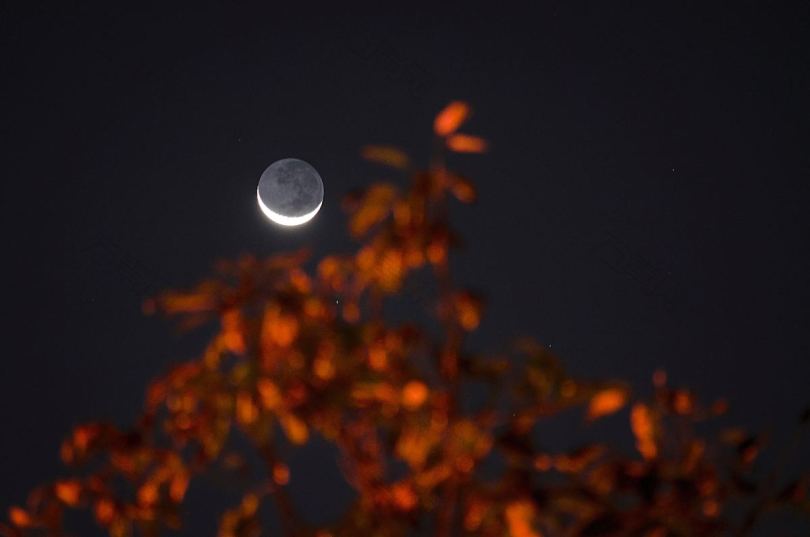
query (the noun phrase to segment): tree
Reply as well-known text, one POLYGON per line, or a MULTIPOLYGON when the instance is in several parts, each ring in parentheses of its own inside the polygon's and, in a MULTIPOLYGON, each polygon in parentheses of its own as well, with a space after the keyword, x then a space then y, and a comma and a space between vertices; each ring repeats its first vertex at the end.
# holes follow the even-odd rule
MULTIPOLYGON (((24 507, 13 506, 0 535, 62 535, 65 509, 88 509, 111 536, 154 535, 182 525, 179 508, 196 477, 239 460, 231 440, 241 437, 266 468, 246 489, 240 503, 225 510, 220 518, 219 537, 260 535, 259 505, 272 502, 287 536, 454 535, 535 536, 748 534, 766 511, 782 507, 810 513, 806 477, 788 480, 772 476, 758 482, 754 467, 763 439, 735 429, 710 436, 699 434, 699 424, 726 412, 722 401, 704 405, 688 390, 669 387, 664 372, 655 372, 652 398, 636 398, 625 383, 573 378, 546 347, 527 339, 497 357, 468 350, 464 338, 480 324, 483 297, 453 283, 449 253, 460 242, 448 219, 448 203, 475 201, 474 184, 445 166, 445 152, 483 152, 485 140, 457 131, 470 114, 467 104, 454 101, 437 115, 434 125, 437 151, 428 169, 417 170, 402 150, 386 146, 367 146, 362 156, 399 170, 410 179, 406 189, 384 182, 347 196, 348 230, 360 243, 355 254, 326 256, 308 273, 306 251, 259 259, 250 256, 217 265, 216 274, 187 291, 165 293, 145 303, 146 311, 176 318, 185 329, 214 324, 217 330, 199 358, 177 366, 148 386, 142 417, 127 431, 99 422, 76 427, 61 446, 61 457, 73 475, 34 489, 24 507), (303 446, 316 434, 339 447, 341 469, 357 494, 351 508, 330 527, 314 527, 284 491, 292 476, 278 449, 280 445, 303 446), (550 417, 579 408, 588 423, 626 409, 637 453, 626 453, 596 441, 561 452, 547 452, 535 438, 550 417), (431 322, 392 323, 386 320, 385 304, 403 293, 405 283, 417 274, 430 276, 434 297, 426 303, 431 322), (473 398, 467 386, 474 382, 487 388, 473 398), (461 404, 476 399, 473 410, 461 404)), ((799 424, 810 421, 806 411, 799 424)))

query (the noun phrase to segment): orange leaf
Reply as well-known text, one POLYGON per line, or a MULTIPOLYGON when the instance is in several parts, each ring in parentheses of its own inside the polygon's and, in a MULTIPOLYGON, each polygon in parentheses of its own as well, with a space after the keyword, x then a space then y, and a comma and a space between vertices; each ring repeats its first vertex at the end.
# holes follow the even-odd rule
POLYGON ((713 518, 719 514, 720 510, 720 505, 717 500, 709 499, 704 502, 703 507, 703 512, 706 517, 713 518))
POLYGON ((412 486, 407 483, 396 483, 391 488, 391 494, 393 502, 397 508, 403 511, 409 511, 417 505, 418 499, 414 491, 412 486))
POLYGON ((541 534, 533 529, 532 524, 536 509, 531 501, 527 500, 518 500, 507 505, 505 512, 505 516, 509 530, 510 537, 541 537, 541 534))
POLYGON ((113 519, 115 512, 115 507, 113 502, 108 499, 104 498, 97 501, 94 508, 95 515, 98 522, 103 525, 109 524, 113 519))
POLYGON ((189 484, 189 476, 187 472, 183 471, 175 475, 170 482, 169 491, 169 496, 173 501, 178 503, 183 500, 189 484))
POLYGON ((404 152, 397 148, 389 146, 366 146, 362 149, 361 154, 365 159, 383 164, 400 169, 406 169, 409 164, 409 158, 404 152))
POLYGON ((79 502, 81 490, 81 484, 75 480, 57 481, 54 486, 54 493, 62 502, 69 506, 76 506, 79 502))
MULTIPOLYGON (((556 469, 561 472, 578 473, 597 460, 604 451, 603 447, 596 445, 591 445, 578 449, 573 452, 556 455, 553 460, 553 464, 556 469)), ((535 461, 535 466, 541 465, 540 455, 535 461)))
POLYGON ((168 314, 206 312, 211 310, 215 305, 211 297, 203 293, 188 292, 190 293, 171 292, 163 295, 160 300, 163 310, 168 314))
POLYGON ((594 420, 604 416, 612 414, 618 411, 626 404, 627 398, 627 394, 625 390, 613 387, 601 390, 592 397, 589 404, 587 415, 587 420, 594 420))
POLYGON ((480 527, 489 505, 483 501, 476 499, 471 501, 467 509, 464 519, 464 526, 467 531, 475 531, 480 527))
POLYGON ((368 358, 369 366, 376 371, 384 371, 388 366, 388 354, 384 345, 376 344, 369 347, 368 358))
POLYGON ((645 459, 653 459, 657 454, 657 446, 655 440, 655 424, 653 419, 652 412, 646 405, 639 403, 633 406, 631 413, 631 427, 636 439, 636 447, 645 459))
POLYGON ((263 322, 261 338, 263 347, 268 349, 274 345, 280 347, 289 347, 298 335, 298 321, 294 316, 283 313, 279 307, 274 305, 267 308, 263 322))
POLYGON ((142 485, 138 491, 137 496, 139 503, 145 506, 150 506, 155 504, 159 497, 159 493, 157 484, 151 481, 148 481, 142 485))
POLYGON ((290 472, 289 468, 286 464, 282 463, 276 463, 273 467, 272 473, 274 482, 279 485, 285 485, 289 483, 290 477, 290 472))
POLYGON ((405 266, 403 253, 398 249, 391 249, 386 251, 382 254, 379 262, 375 268, 375 275, 379 284, 381 289, 389 293, 395 292, 400 286, 404 273, 405 266))
POLYGON ((414 410, 418 408, 427 400, 429 393, 427 386, 422 381, 410 381, 403 387, 401 397, 403 405, 410 410, 414 410))
POLYGON ((393 204, 396 198, 397 192, 393 186, 388 184, 377 184, 371 186, 364 194, 358 208, 351 217, 349 224, 350 231, 354 237, 358 237, 362 236, 370 229, 385 218, 391 212, 393 204))
POLYGON ((307 425, 299 418, 292 414, 286 414, 280 417, 280 423, 288 439, 294 444, 302 445, 306 443, 309 435, 307 425))
POLYGON ((244 336, 242 332, 242 321, 240 312, 237 310, 229 310, 222 314, 221 318, 223 342, 226 349, 236 354, 244 353, 245 349, 245 343, 244 336))
POLYGON ((241 392, 237 395, 236 402, 236 415, 239 422, 244 425, 249 425, 255 422, 258 416, 258 409, 252 398, 251 394, 245 392, 241 392))
POLYGON ((476 459, 484 457, 491 449, 493 442, 492 437, 484 430, 473 421, 468 419, 464 419, 454 424, 450 435, 450 439, 446 445, 446 449, 453 454, 453 458, 460 458, 464 456, 470 456, 476 459))
POLYGON ((470 203, 476 200, 476 190, 470 181, 462 178, 455 178, 450 187, 452 193, 458 200, 464 203, 470 203))
POLYGON ((694 404, 693 397, 687 391, 678 390, 673 393, 672 405, 676 413, 680 415, 688 415, 694 410, 694 404))
POLYGON ((431 429, 425 430, 414 428, 403 430, 397 441, 395 449, 396 454, 413 468, 422 468, 424 465, 432 449, 437 445, 440 440, 440 431, 431 429))
POLYGON ((241 503, 240 507, 243 515, 247 517, 251 517, 255 514, 257 510, 259 505, 259 501, 258 497, 254 494, 249 493, 244 496, 241 503))
POLYGON ((31 517, 26 511, 21 508, 16 506, 12 506, 9 510, 9 517, 12 523, 16 526, 21 528, 28 527, 32 525, 33 521, 31 517))
POLYGON ((64 441, 60 447, 60 458, 64 463, 69 464, 73 462, 74 458, 74 450, 69 441, 64 441))
POLYGON ((463 134, 456 134, 449 137, 446 142, 448 148, 456 152, 469 153, 481 153, 486 151, 487 147, 487 142, 482 138, 475 136, 463 134))
POLYGON ((336 370, 334 358, 334 348, 330 345, 323 345, 321 349, 316 356, 313 362, 312 367, 314 374, 320 379, 326 381, 332 379, 335 375, 336 370))
POLYGON ((459 101, 453 101, 444 108, 436 117, 434 121, 434 130, 437 135, 442 136, 446 136, 456 131, 461 124, 465 121, 469 114, 469 108, 466 103, 459 101))
POLYGON ((456 296, 455 309, 456 318, 460 326, 467 331, 472 331, 476 329, 480 323, 483 306, 482 300, 473 294, 465 291, 460 293, 456 296))
POLYGON ((75 428, 73 432, 73 441, 75 448, 81 451, 87 450, 91 442, 97 438, 100 432, 98 427, 92 423, 87 425, 82 425, 75 428))
POLYGON ((279 408, 282 402, 282 396, 278 387, 268 378, 260 378, 257 382, 257 387, 263 406, 269 410, 275 410, 279 408))

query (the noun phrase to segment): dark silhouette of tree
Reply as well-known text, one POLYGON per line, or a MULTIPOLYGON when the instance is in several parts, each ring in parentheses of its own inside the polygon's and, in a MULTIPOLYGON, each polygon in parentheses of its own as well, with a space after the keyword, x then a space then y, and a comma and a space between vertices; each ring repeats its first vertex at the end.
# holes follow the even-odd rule
MULTIPOLYGON (((61 457, 73 474, 32 491, 25 505, 11 507, 0 535, 62 535, 65 509, 88 509, 111 536, 154 535, 183 526, 179 508, 195 478, 239 460, 230 440, 241 436, 267 468, 245 488, 242 502, 223 511, 218 532, 219 537, 260 535, 259 505, 274 504, 286 536, 483 535, 520 537, 620 535, 646 536, 745 535, 772 509, 791 509, 809 513, 808 479, 754 472, 763 439, 736 429, 706 434, 702 425, 727 411, 723 401, 704 404, 690 391, 669 386, 664 372, 655 373, 651 398, 634 397, 625 383, 574 378, 546 347, 526 339, 498 356, 481 355, 466 347, 464 338, 478 327, 484 305, 480 295, 453 282, 448 255, 459 240, 448 219, 448 203, 472 203, 476 194, 471 182, 445 166, 447 152, 484 152, 485 140, 457 132, 471 112, 464 102, 452 102, 435 119, 436 152, 427 170, 416 169, 403 151, 389 146, 366 146, 363 157, 399 170, 410 180, 405 187, 381 182, 346 197, 349 232, 360 242, 356 254, 325 256, 309 274, 306 251, 220 263, 214 275, 187 292, 168 292, 146 302, 144 309, 176 318, 184 329, 216 323, 216 332, 199 358, 179 365, 148 386, 143 413, 131 430, 95 422, 77 427, 61 445, 61 457), (330 527, 316 527, 290 498, 285 488, 292 477, 279 447, 303 446, 317 433, 340 449, 339 466, 357 494, 350 508, 330 527), (552 417, 573 411, 588 423, 625 410, 637 451, 631 454, 597 442, 551 453, 536 438, 552 417), (402 295, 405 282, 417 272, 431 277, 432 298, 424 302, 429 315, 423 321, 393 324, 386 320, 385 303, 402 295), (471 396, 471 383, 486 387, 471 396)), ((810 421, 806 411, 798 427, 810 421)))

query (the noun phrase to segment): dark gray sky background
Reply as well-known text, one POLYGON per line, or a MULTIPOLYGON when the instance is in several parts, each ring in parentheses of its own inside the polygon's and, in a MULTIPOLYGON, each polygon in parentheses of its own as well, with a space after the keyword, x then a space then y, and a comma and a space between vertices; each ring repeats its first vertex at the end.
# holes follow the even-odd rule
POLYGON ((388 12, 292 12, 260 2, 198 4, 188 8, 21 2, 0 8, 2 209, 4 370, 0 378, 0 506, 21 502, 33 486, 59 475, 58 444, 74 424, 103 417, 125 425, 138 413, 147 381, 201 350, 202 337, 178 338, 167 323, 141 315, 141 299, 166 287, 187 286, 207 274, 214 260, 248 252, 263 255, 310 245, 316 255, 350 249, 339 201, 343 192, 385 176, 385 171, 361 161, 358 148, 367 143, 401 144, 419 160, 428 156, 433 115, 452 98, 470 102, 476 113, 465 130, 490 140, 488 155, 453 158, 453 164, 476 181, 480 196, 476 206, 458 208, 456 221, 468 244, 457 265, 461 279, 487 292, 490 304, 475 345, 493 351, 520 334, 534 335, 557 350, 571 369, 584 375, 626 377, 645 390, 654 369, 665 368, 674 383, 691 386, 707 397, 728 396, 736 420, 753 428, 784 431, 810 398, 808 361, 810 180, 810 9, 806 3, 736 2, 721 10, 698 2, 687 8, 637 2, 621 9, 601 3, 540 2, 533 12, 393 8, 388 12), (255 186, 264 167, 283 157, 300 157, 315 166, 325 182, 325 206, 310 224, 290 231, 268 223, 256 207, 255 186))

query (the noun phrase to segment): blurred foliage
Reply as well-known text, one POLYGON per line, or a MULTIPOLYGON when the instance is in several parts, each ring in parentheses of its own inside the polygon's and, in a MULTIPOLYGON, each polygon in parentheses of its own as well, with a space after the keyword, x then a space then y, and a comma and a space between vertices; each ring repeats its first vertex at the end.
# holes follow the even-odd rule
POLYGON ((705 404, 689 391, 669 386, 664 372, 655 372, 651 398, 635 397, 624 383, 573 378, 546 347, 527 339, 497 357, 477 354, 465 348, 465 337, 480 325, 484 303, 476 292, 456 286, 450 275, 449 252, 460 240, 448 221, 448 202, 472 203, 477 195, 471 181, 445 167, 448 152, 483 152, 486 142, 457 130, 471 115, 466 103, 452 102, 435 119, 436 154, 426 170, 415 169, 402 149, 372 145, 361 150, 365 159, 389 166, 409 179, 406 186, 382 182, 346 196, 349 232, 360 242, 356 254, 326 256, 308 273, 306 252, 278 255, 262 260, 249 257, 218 264, 215 275, 188 291, 168 292, 146 302, 145 311, 175 317, 185 329, 215 322, 217 331, 199 358, 179 365, 149 385, 142 416, 130 430, 95 422, 77 427, 61 445, 61 457, 73 474, 33 490, 24 506, 11 506, 0 535, 64 535, 63 514, 66 509, 87 509, 112 537, 151 536, 182 527, 181 505, 196 477, 241 464, 247 457, 231 448, 230 438, 241 436, 266 466, 237 504, 221 513, 218 537, 261 535, 260 506, 266 502, 274 506, 286 535, 330 536, 477 535, 518 537, 628 535, 649 537, 748 534, 765 514, 780 508, 809 514, 808 477, 765 475, 755 469, 764 438, 735 429, 704 435, 700 425, 726 412, 723 401, 705 404), (295 478, 278 448, 306 445, 317 434, 340 449, 339 467, 357 495, 347 512, 330 527, 316 527, 290 498, 285 487, 295 478), (550 418, 572 410, 582 416, 584 427, 613 414, 624 422, 638 452, 630 453, 596 442, 553 453, 537 442, 550 418), (432 275, 437 292, 427 308, 441 330, 413 322, 393 325, 385 321, 384 303, 402 293, 406 279, 420 271, 432 275), (466 383, 486 385, 485 403, 476 411, 463 410, 466 383))

